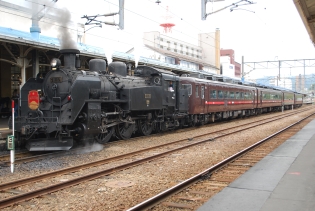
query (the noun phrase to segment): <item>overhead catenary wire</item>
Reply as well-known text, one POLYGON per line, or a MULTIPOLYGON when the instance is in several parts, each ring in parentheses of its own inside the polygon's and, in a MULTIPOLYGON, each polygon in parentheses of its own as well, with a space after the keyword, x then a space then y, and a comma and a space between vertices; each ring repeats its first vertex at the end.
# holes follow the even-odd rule
MULTIPOLYGON (((156 23, 158 23, 158 22, 154 20, 140 14, 132 11, 132 10, 127 9, 127 11, 128 11, 137 15, 144 18, 156 23)), ((196 38, 186 34, 187 33, 182 33, 182 32, 175 29, 174 31, 180 32, 182 34, 191 38, 196 39, 196 38)), ((35 4, 43 5, 43 4, 29 0, 25 0, 27 1, 35 4)), ((106 0, 103 0, 106 2, 110 4, 114 5, 118 7, 118 4, 115 4, 106 0)), ((216 46, 211 45, 208 43, 207 43, 200 41, 203 43, 211 47, 216 48, 216 46)), ((193 24, 189 24, 187 21, 183 21, 185 22, 189 25, 190 25, 196 28, 193 24)), ((210 33, 204 33, 207 34, 213 39, 216 39, 214 38, 210 35, 208 34, 210 33)), ((56 8, 52 6, 51 7, 55 9, 59 9, 61 8, 56 8)), ((130 34, 130 33, 134 35, 134 33, 132 32, 128 32, 130 34)), ((155 43, 151 41, 149 41, 151 40, 146 40, 152 43, 155 43)), ((73 14, 77 14, 78 13, 70 12, 73 14)), ((175 13, 172 12, 172 14, 176 15, 178 17, 175 13)), ((124 30, 123 31, 123 32, 127 32, 128 31, 124 30)), ((89 35, 94 35, 90 33, 89 33, 89 35)), ((258 14, 256 13, 255 13, 256 15, 258 14)), ((81 16, 80 14, 79 16, 81 16)))
MULTIPOLYGON (((126 44, 130 46, 134 47, 134 45, 129 43, 123 42, 119 40, 117 40, 110 38, 94 34, 90 33, 86 33, 86 34, 90 34, 89 35, 105 39, 112 41, 114 41, 118 43, 126 44)), ((61 25, 49 22, 42 20, 40 20, 40 22, 47 23, 51 25, 56 25, 54 26, 60 27, 64 29, 75 31, 77 31, 77 29, 70 28, 63 25, 61 25)), ((13 15, 24 18, 28 19, 32 19, 29 17, 25 16, 12 13, 5 11, 0 10, 0 12, 2 12, 13 15)), ((135 35, 131 33, 125 30, 125 33, 127 33, 131 35, 135 35)), ((154 43, 153 41, 145 39, 146 40, 152 43, 154 43)))
MULTIPOLYGON (((152 19, 135 12, 131 10, 125 8, 127 11, 137 15, 141 17, 149 20, 153 22, 158 24, 159 22, 156 21, 152 19)), ((56 24, 53 24, 53 25, 65 28, 76 31, 78 29, 73 29, 68 27, 56 24)), ((196 39, 196 38, 189 35, 181 32, 177 30, 173 30, 179 32, 186 36, 191 38, 196 39)), ((62 10, 62 8, 57 8, 53 6, 45 5, 46 7, 48 7, 59 10, 62 10)), ((122 32, 129 34, 136 35, 132 32, 130 32, 126 30, 122 30, 122 32)), ((43 4, 36 2, 28 0, 27 1, 29 2, 40 5, 45 6, 43 4)), ((211 47, 216 48, 216 47, 208 43, 201 41, 203 43, 211 47)), ((107 0, 103 0, 110 4, 114 5, 118 7, 119 5, 109 2, 107 0)), ((87 34, 98 37, 102 37, 103 36, 96 35, 91 33, 87 33, 87 34)), ((125 43, 132 46, 134 44, 130 44, 125 42, 119 42, 121 43, 125 43)), ((68 11, 72 14, 76 14, 78 15, 80 14, 68 11)), ((54 21, 58 21, 55 19, 47 18, 54 21)), ((154 43, 153 41, 145 39, 148 41, 152 43, 154 43)), ((41 20, 40 22, 46 22, 41 20)), ((13 15, 16 15, 12 13, 10 13, 13 15)), ((48 23, 47 21, 46 23, 48 23)), ((49 24, 51 24, 50 22, 49 24)), ((112 38, 111 40, 113 40, 112 38)))
MULTIPOLYGON (((123 41, 114 39, 89 32, 90 33, 86 33, 86 34, 97 37, 109 40, 114 41, 118 43, 125 44, 129 46, 133 46, 133 44, 132 43, 128 43, 123 41)), ((151 19, 138 13, 128 9, 126 9, 127 11, 135 14, 143 18, 145 18, 156 23, 159 23, 153 19, 151 19)), ((54 23, 53 25, 67 29, 75 31, 77 31, 77 29, 75 29, 62 25, 54 23)), ((134 33, 126 30, 123 30, 123 32, 131 35, 135 35, 134 33)), ((61 8, 57 8, 53 6, 45 5, 48 7, 55 9, 60 9, 61 11, 61 8)), ((29 2, 36 3, 34 4, 44 5, 34 1, 26 0, 29 2)), ((107 3, 118 6, 117 4, 112 3, 105 0, 107 3)), ((142 38, 152 43, 154 43, 154 41, 148 40, 144 38, 142 38)), ((216 46, 211 45, 208 43, 205 44, 209 45, 214 47, 216 46)), ((43 22, 48 23, 48 22, 41 20, 41 22, 43 22)), ((30 19, 30 17, 25 17, 24 15, 24 18, 26 18, 30 19)), ((70 12, 70 13, 74 14, 78 14, 76 13, 70 12)), ((10 13, 10 14, 14 15, 18 15, 16 14, 10 13)), ((55 21, 57 21, 54 19, 49 19, 55 21)), ((186 20, 185 22, 188 24, 189 24, 186 20)), ((176 17, 180 17, 176 15, 175 13, 176 17)), ((186 35, 190 37, 192 36, 186 35)), ((150 0, 148 1, 152 2, 150 0)), ((173 12, 171 13, 174 14, 173 12)), ((3 10, 2 12, 4 12, 3 10)), ((23 17, 22 15, 21 17, 23 17)), ((50 22, 49 24, 51 24, 50 22)), ((196 26, 195 28, 197 28, 196 26)))
MULTIPOLYGON (((125 6, 125 10, 141 17, 151 21, 157 24, 159 24, 159 22, 157 21, 142 15, 129 9, 128 10, 125 6)), ((185 33, 182 33, 182 32, 175 29, 174 31, 176 31, 186 36, 195 39, 193 40, 198 40, 194 37, 192 37, 192 36, 185 33)), ((215 46, 211 45, 208 43, 201 41, 203 43, 214 48, 216 48, 215 46)), ((114 4, 112 5, 118 6, 118 5, 108 1, 109 0, 105 0, 104 1, 109 3, 110 4, 114 4)))

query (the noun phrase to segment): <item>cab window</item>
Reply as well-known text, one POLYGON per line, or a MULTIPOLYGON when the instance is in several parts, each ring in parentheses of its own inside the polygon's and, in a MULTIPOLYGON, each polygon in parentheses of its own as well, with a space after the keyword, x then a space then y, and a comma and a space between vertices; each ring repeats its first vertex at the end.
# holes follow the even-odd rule
POLYGON ((168 91, 170 92, 174 92, 174 88, 173 81, 169 81, 168 84, 168 91))

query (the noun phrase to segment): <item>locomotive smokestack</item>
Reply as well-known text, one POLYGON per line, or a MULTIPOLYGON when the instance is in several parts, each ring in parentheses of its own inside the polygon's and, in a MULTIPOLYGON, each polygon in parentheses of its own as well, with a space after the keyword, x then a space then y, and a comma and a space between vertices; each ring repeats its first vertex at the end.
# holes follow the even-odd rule
POLYGON ((80 54, 80 51, 76 49, 64 49, 60 50, 60 53, 64 55, 64 66, 65 68, 74 69, 76 68, 76 54, 80 54))

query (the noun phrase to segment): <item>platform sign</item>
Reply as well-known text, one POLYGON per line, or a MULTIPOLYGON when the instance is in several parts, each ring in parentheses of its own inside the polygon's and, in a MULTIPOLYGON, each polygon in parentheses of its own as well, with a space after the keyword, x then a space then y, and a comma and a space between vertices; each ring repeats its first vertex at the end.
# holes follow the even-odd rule
POLYGON ((35 110, 39 107, 39 95, 37 90, 31 90, 30 92, 29 90, 28 99, 28 105, 30 109, 35 110))
POLYGON ((10 150, 14 150, 15 149, 14 140, 14 136, 12 135, 8 135, 7 138, 7 149, 10 150))

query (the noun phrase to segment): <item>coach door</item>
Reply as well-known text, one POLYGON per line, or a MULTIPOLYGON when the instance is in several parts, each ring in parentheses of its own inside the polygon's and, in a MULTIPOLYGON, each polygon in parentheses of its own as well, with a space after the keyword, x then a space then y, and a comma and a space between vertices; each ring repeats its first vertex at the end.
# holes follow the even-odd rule
MULTIPOLYGON (((223 91, 224 99, 224 111, 228 111, 229 109, 229 104, 228 106, 229 100, 228 101, 229 95, 229 91, 225 90, 223 91)), ((226 88, 225 86, 224 88, 226 88)))
POLYGON ((205 84, 201 84, 200 96, 201 102, 201 108, 200 113, 206 113, 206 109, 205 98, 205 84))
POLYGON ((262 91, 259 91, 259 107, 261 108, 262 107, 263 95, 262 91))
POLYGON ((251 91, 252 95, 252 102, 253 108, 255 108, 256 96, 257 98, 256 94, 257 96, 256 90, 253 90, 251 91))

